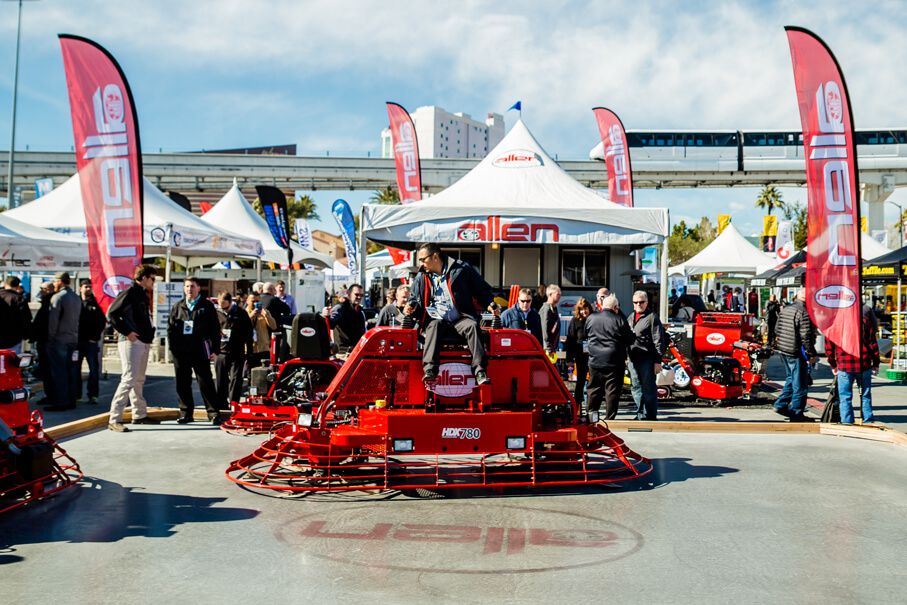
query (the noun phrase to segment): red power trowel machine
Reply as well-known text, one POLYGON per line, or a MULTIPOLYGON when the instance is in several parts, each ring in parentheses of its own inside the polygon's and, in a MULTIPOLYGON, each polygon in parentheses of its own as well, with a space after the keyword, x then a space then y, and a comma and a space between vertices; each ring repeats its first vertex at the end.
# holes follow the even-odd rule
POLYGON ((728 400, 751 396, 764 379, 764 363, 771 355, 771 350, 756 341, 754 316, 750 314, 722 312, 702 312, 697 314, 692 325, 688 324, 685 332, 671 330, 671 342, 669 346, 669 362, 674 363, 676 385, 682 388, 688 388, 695 397, 717 403, 728 400))
POLYGON ((49 496, 75 484, 82 478, 83 474, 78 465, 43 429, 43 417, 39 411, 30 411, 28 403, 29 392, 24 386, 21 368, 30 362, 29 356, 21 358, 12 351, 0 349, 0 514, 49 496))
POLYGON ((491 384, 477 385, 470 364, 470 353, 460 341, 443 345, 438 380, 426 386, 422 380, 424 367, 416 329, 373 328, 361 339, 326 390, 299 407, 296 421, 276 429, 254 452, 231 463, 225 474, 234 482, 253 489, 301 493, 323 491, 428 489, 591 484, 608 483, 638 478, 651 472, 651 463, 628 448, 593 412, 584 417, 536 339, 523 330, 483 329, 491 384))
POLYGON ((282 363, 277 364, 279 345, 272 343, 271 365, 250 369, 249 395, 243 402, 231 402, 231 417, 220 426, 227 432, 244 435, 268 433, 281 424, 296 422, 300 406, 310 402, 327 389, 342 365, 341 361, 331 358, 331 346, 326 320, 318 314, 304 313, 295 316, 291 328, 286 335, 291 359, 282 363))

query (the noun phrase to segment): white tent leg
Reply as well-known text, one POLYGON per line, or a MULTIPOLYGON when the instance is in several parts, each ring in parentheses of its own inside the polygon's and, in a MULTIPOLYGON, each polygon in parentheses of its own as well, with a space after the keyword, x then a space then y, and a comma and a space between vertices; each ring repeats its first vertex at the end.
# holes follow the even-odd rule
POLYGON ((659 311, 661 320, 666 321, 668 317, 668 239, 666 236, 662 243, 661 257, 660 286, 660 302, 659 311))

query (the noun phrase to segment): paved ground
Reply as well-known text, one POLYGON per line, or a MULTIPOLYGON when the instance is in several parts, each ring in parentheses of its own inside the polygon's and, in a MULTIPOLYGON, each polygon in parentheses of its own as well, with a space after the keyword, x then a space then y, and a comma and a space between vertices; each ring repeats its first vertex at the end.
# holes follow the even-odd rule
POLYGON ((647 480, 614 487, 537 493, 516 491, 485 498, 379 496, 361 493, 292 499, 264 497, 241 489, 223 478, 227 461, 251 450, 257 439, 232 436, 207 426, 178 426, 171 422, 157 427, 141 426, 127 436, 100 430, 64 444, 90 474, 83 484, 62 496, 0 519, 0 585, 6 603, 248 603, 253 602, 388 603, 601 603, 902 603, 907 583, 907 450, 886 444, 816 435, 749 435, 634 433, 622 435, 636 449, 653 458, 656 470, 647 480))

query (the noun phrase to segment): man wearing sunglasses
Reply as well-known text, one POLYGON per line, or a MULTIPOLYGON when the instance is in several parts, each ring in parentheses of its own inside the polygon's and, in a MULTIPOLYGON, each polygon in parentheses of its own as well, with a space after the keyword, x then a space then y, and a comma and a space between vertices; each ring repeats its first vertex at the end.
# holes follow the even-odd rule
POLYGON ((415 315, 424 330, 424 347, 423 351, 424 383, 429 384, 434 383, 438 377, 441 341, 444 337, 458 334, 465 339, 472 356, 471 363, 477 384, 481 385, 490 382, 486 372, 486 357, 484 347, 479 337, 480 310, 486 308, 494 314, 499 314, 499 308, 494 304, 491 288, 471 265, 443 254, 436 243, 425 243, 417 250, 417 260, 420 265, 420 274, 414 277, 410 296, 404 311, 405 315, 415 315))
POLYGON ((541 320, 538 312, 531 307, 533 300, 533 291, 529 288, 522 288, 519 292, 517 304, 503 312, 501 316, 502 326, 506 328, 525 330, 531 333, 541 345, 542 339, 542 335, 541 320))
POLYGON ((636 420, 657 420, 657 402, 656 375, 661 369, 661 361, 667 347, 667 338, 663 325, 656 314, 649 309, 648 294, 643 291, 635 291, 632 297, 633 310, 627 318, 635 339, 629 348, 631 389, 636 407, 636 420))

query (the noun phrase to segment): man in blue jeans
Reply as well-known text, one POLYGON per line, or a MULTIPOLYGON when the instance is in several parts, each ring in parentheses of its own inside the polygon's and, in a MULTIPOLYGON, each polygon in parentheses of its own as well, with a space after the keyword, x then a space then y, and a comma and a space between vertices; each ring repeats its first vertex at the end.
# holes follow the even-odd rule
POLYGON ((629 368, 631 380, 631 390, 636 407, 636 420, 657 420, 657 398, 656 375, 661 369, 661 361, 667 347, 667 338, 663 325, 656 314, 650 309, 647 292, 639 290, 633 293, 632 300, 633 310, 627 318, 634 335, 634 339, 628 350, 630 362, 629 368))
POLYGON ((816 332, 805 307, 805 289, 798 289, 794 302, 780 311, 776 326, 776 339, 775 348, 781 355, 786 370, 786 379, 782 390, 774 404, 774 410, 779 414, 788 417, 791 422, 813 422, 804 415, 807 390, 807 361, 813 363, 816 359, 815 342, 816 332))
POLYGON ((861 354, 858 358, 843 351, 826 339, 826 348, 827 360, 836 378, 839 395, 839 406, 842 424, 854 424, 853 399, 853 387, 855 383, 860 386, 862 415, 862 423, 867 424, 875 421, 872 407, 871 386, 872 376, 877 375, 880 363, 880 356, 876 333, 875 319, 871 308, 864 304, 862 309, 861 354))

